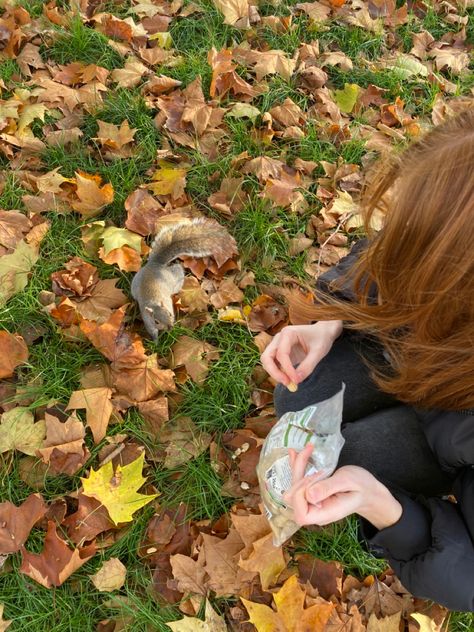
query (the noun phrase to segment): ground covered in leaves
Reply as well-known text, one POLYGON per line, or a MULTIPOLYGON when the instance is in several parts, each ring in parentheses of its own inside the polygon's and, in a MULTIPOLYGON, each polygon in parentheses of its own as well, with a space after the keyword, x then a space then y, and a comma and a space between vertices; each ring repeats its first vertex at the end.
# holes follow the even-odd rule
POLYGON ((0 629, 38 631, 233 631, 324 632, 472 630, 474 620, 413 599, 386 567, 359 548, 353 519, 326 529, 303 529, 282 548, 273 549, 268 523, 261 513, 255 468, 262 442, 274 422, 271 382, 258 363, 259 354, 280 327, 300 320, 286 300, 295 290, 307 296, 316 275, 338 261, 361 234, 358 200, 365 168, 385 150, 400 147, 462 108, 473 106, 473 1, 325 0, 301 3, 258 0, 96 0, 8 1, 0 3, 0 352, 0 629), (187 281, 175 301, 178 324, 155 343, 148 339, 130 295, 130 281, 149 251, 150 238, 161 226, 203 213, 226 225, 238 244, 225 258, 183 259, 187 281))

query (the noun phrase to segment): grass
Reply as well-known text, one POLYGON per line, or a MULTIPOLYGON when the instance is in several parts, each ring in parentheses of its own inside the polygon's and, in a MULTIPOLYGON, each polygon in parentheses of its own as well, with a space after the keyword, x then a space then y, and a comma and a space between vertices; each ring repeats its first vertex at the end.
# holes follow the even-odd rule
MULTIPOLYGON (((249 200, 243 210, 226 219, 208 205, 208 196, 219 188, 222 178, 237 175, 232 169, 233 158, 247 151, 250 158, 266 155, 293 164, 296 158, 316 162, 315 178, 324 174, 320 161, 353 163, 363 166, 368 153, 362 125, 370 124, 363 115, 350 120, 351 138, 336 145, 321 134, 321 123, 310 114, 301 139, 275 137, 266 145, 257 136, 264 114, 290 97, 306 113, 319 101, 317 95, 301 88, 297 73, 289 81, 276 74, 266 76, 267 91, 251 101, 261 112, 255 121, 226 117, 225 136, 216 158, 211 159, 197 150, 177 144, 154 124, 159 108, 149 107, 142 93, 142 84, 129 90, 110 83, 100 106, 83 111, 76 122, 83 134, 80 141, 64 147, 46 146, 39 155, 28 156, 35 171, 46 172, 58 168, 63 176, 72 178, 77 170, 99 175, 114 188, 114 201, 98 218, 122 227, 126 216, 124 202, 129 194, 148 180, 155 165, 157 150, 168 148, 184 157, 189 166, 186 187, 190 205, 226 224, 238 242, 242 271, 253 271, 257 284, 280 283, 284 274, 308 283, 305 254, 289 257, 288 240, 305 233, 308 219, 320 209, 316 181, 305 195, 310 207, 300 214, 275 206, 260 196, 262 186, 252 174, 244 177, 249 200), (135 130, 136 152, 132 158, 114 160, 104 156, 96 139, 99 121, 120 125, 125 119, 135 130)), ((312 23, 307 15, 298 11, 288 29, 280 32, 256 24, 246 31, 229 26, 211 0, 197 0, 190 16, 172 18, 169 29, 176 58, 172 65, 156 66, 153 71, 182 81, 182 89, 199 77, 207 100, 213 72, 207 60, 208 50, 243 45, 264 50, 277 49, 296 56, 301 43, 318 40, 321 52, 342 51, 354 62, 351 72, 327 66, 329 90, 341 89, 348 82, 364 88, 371 84, 385 89, 388 102, 402 97, 407 112, 416 117, 429 118, 440 88, 419 77, 404 79, 398 71, 377 69, 377 62, 396 41, 399 50, 409 53, 415 33, 426 29, 437 39, 458 29, 430 4, 421 18, 410 14, 408 22, 376 34, 358 26, 348 27, 338 18, 323 26, 312 23)), ((13 618, 12 632, 93 632, 101 620, 125 618, 134 632, 167 632, 166 622, 181 617, 177 608, 160 605, 151 588, 152 572, 136 554, 154 510, 151 506, 142 509, 117 541, 79 569, 63 586, 49 591, 18 572, 19 556, 9 558, 14 572, 0 572, 0 603, 6 603, 5 619, 13 618), (117 556, 127 567, 126 586, 113 596, 97 592, 89 578, 105 559, 117 556)), ((28 363, 18 371, 24 401, 33 411, 54 401, 66 404, 72 391, 79 387, 82 368, 104 359, 92 346, 65 340, 38 300, 41 291, 51 291, 51 276, 73 256, 80 256, 98 267, 101 278, 117 277, 119 287, 129 293, 131 275, 85 255, 80 238, 83 220, 75 214, 45 214, 52 225, 41 245, 40 261, 33 269, 26 289, 10 299, 0 311, 0 329, 21 333, 34 323, 42 335, 30 345, 28 363)), ((189 416, 200 431, 207 432, 219 446, 223 433, 242 427, 246 416, 255 409, 252 403, 252 377, 260 355, 246 326, 217 321, 214 313, 212 321, 192 332, 179 323, 169 332, 162 333, 157 342, 145 341, 147 351, 167 359, 173 344, 184 334, 209 342, 220 350, 220 358, 210 364, 209 377, 202 386, 189 380, 179 386, 172 416, 189 416)), ((160 492, 159 504, 167 508, 185 502, 190 519, 217 520, 236 500, 222 495, 222 482, 207 451, 170 470, 150 458, 146 474, 160 492)), ((76 12, 74 2, 57 0, 70 21, 65 27, 50 25, 32 40, 50 65, 77 62, 102 66, 109 70, 123 67, 126 60, 88 18, 76 12)), ((350 519, 320 531, 302 529, 294 540, 294 552, 308 552, 322 559, 341 561, 346 572, 362 577, 383 571, 386 563, 371 556, 358 543, 356 520, 350 519)), ((33 490, 20 478, 21 455, 0 455, 0 499, 20 504, 33 490)), ((20 170, 31 168, 17 160, 15 170, 0 151, 0 165, 7 175, 0 180, 0 208, 24 210, 22 196, 32 193, 21 186, 20 170)), ((46 476, 41 492, 48 501, 73 493, 105 443, 94 446, 87 436, 91 459, 75 476, 46 476)), ((158 455, 163 446, 148 435, 136 408, 125 411, 123 422, 110 427, 109 435, 125 433, 132 440, 144 445, 150 457, 158 455)), ((15 60, 1 57, 0 78, 7 87, 1 98, 8 99, 18 87, 32 89, 15 60)), ((102 0, 99 11, 141 22, 130 1, 102 0)), ((298 0, 259 4, 260 16, 289 16, 298 0)), ((474 627, 472 614, 452 613, 449 632, 470 632, 474 627)), ((474 82, 472 74, 446 77, 456 86, 456 95, 468 95, 474 82)), ((53 125, 62 112, 56 111, 30 126, 35 137, 44 139, 43 128, 53 125)), ((37 0, 17 0, 16 4, 27 9, 33 19, 41 19, 44 3, 37 0)), ((37 529, 28 540, 27 549, 40 552, 44 535, 37 529)), ((245 288, 245 304, 262 292, 260 285, 245 288)), ((474 12, 470 7, 467 40, 474 45, 474 12)), ((253 73, 238 65, 237 73, 251 83, 253 73)), ((212 600, 223 612, 233 600, 212 600)), ((226 96, 220 103, 225 109, 238 99, 226 96)), ((131 54, 138 56, 138 40, 131 46, 131 54)))

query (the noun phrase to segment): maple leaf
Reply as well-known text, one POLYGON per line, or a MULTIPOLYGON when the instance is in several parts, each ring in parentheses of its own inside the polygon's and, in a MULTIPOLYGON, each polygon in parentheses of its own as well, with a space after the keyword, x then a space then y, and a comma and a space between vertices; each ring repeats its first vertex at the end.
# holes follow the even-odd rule
POLYGON ((118 465, 114 473, 111 460, 96 471, 91 469, 89 477, 81 480, 83 484, 83 494, 96 499, 106 508, 112 521, 116 524, 130 522, 133 518, 133 513, 153 500, 159 494, 145 495, 136 492, 146 480, 142 475, 144 463, 144 454, 142 453, 136 460, 125 466, 118 465))
POLYGON ((25 454, 33 456, 36 454, 36 450, 42 446, 46 429, 44 421, 39 421, 35 423, 33 413, 27 408, 19 406, 2 414, 0 428, 0 454, 10 450, 17 450, 25 454))
POLYGON ((82 548, 70 549, 64 540, 57 535, 56 526, 53 521, 49 521, 42 554, 34 554, 24 550, 22 554, 23 558, 20 571, 45 587, 49 588, 62 585, 68 578, 73 573, 92 557, 96 551, 94 543, 82 548))
MULTIPOLYGON (((8 211, 0 210, 0 244, 7 250, 14 250, 18 243, 22 240, 32 227, 31 221, 22 213, 14 211, 8 211)), ((0 250, 0 254, 5 254, 5 253, 0 250)))
POLYGON ((105 561, 99 570, 95 574, 90 576, 91 581, 99 592, 112 592, 119 589, 124 585, 126 576, 126 568, 118 558, 110 558, 109 560, 105 561))
POLYGON ((72 475, 82 466, 90 454, 84 445, 85 429, 81 421, 71 415, 64 423, 46 411, 45 415, 46 437, 42 447, 36 451, 42 458, 44 463, 49 463, 53 473, 65 473, 72 475), (56 467, 61 461, 61 466, 59 470, 56 467))
POLYGON ((229 305, 229 303, 240 302, 244 299, 244 294, 231 278, 227 279, 224 279, 218 288, 216 292, 212 293, 210 297, 210 302, 216 309, 220 309, 229 305))
POLYGON ((192 276, 185 277, 183 285, 178 295, 178 304, 179 308, 189 312, 204 311, 208 309, 209 299, 207 293, 201 286, 198 280, 192 276))
POLYGON ((144 236, 156 233, 156 225, 157 221, 164 213, 162 205, 147 191, 143 189, 137 189, 130 194, 125 201, 125 208, 127 211, 127 219, 124 224, 129 230, 144 236))
POLYGON ((159 167, 152 176, 154 182, 147 185, 147 188, 157 195, 171 195, 172 199, 177 199, 183 195, 186 183, 186 176, 187 168, 177 166, 174 164, 161 159, 158 163, 159 167))
POLYGON ((216 7, 224 16, 224 23, 239 28, 248 28, 249 24, 249 4, 248 0, 213 0, 213 2, 216 7))
MULTIPOLYGON (((401 616, 401 611, 394 614, 379 619, 372 613, 368 621, 366 632, 399 632, 401 616)), ((431 628, 424 630, 420 626, 420 632, 431 632, 431 628)), ((417 620, 415 615, 410 615, 417 620)), ((432 632, 436 632, 434 627, 432 632)), ((417 615, 422 617, 425 615, 417 615)), ((426 619, 430 619, 427 616, 426 619)))
POLYGON ((66 410, 86 408, 86 420, 87 426, 91 429, 94 439, 94 443, 97 444, 105 437, 109 421, 113 410, 113 406, 111 402, 112 392, 111 388, 101 387, 96 388, 91 388, 75 391, 71 394, 69 402, 66 410))
POLYGON ((97 349, 106 357, 113 362, 116 367, 132 367, 146 362, 145 350, 141 339, 135 334, 131 334, 124 329, 123 322, 125 316, 126 306, 116 310, 102 325, 92 321, 83 320, 80 325, 81 330, 97 349))
POLYGON ((76 512, 67 517, 62 523, 67 530, 68 535, 71 541, 77 544, 92 540, 97 535, 105 531, 115 528, 114 524, 111 520, 105 507, 97 500, 84 495, 83 493, 78 493, 78 507, 76 512))
POLYGON ((22 336, 5 331, 0 331, 0 379, 12 376, 16 367, 26 362, 28 358, 28 348, 22 336))
POLYGON ((152 399, 162 392, 175 391, 174 374, 172 370, 168 369, 161 369, 158 364, 157 356, 155 354, 145 357, 144 362, 138 367, 122 368, 114 362, 114 366, 111 370, 112 386, 121 394, 125 395, 135 402, 144 402, 152 399))
POLYGON ((149 69, 136 58, 130 55, 126 60, 124 68, 112 70, 111 77, 114 82, 117 82, 120 87, 127 88, 133 88, 139 84, 144 74, 149 74, 149 69))
POLYGON ((178 418, 168 422, 162 426, 159 437, 161 442, 167 444, 165 451, 166 455, 163 464, 166 468, 175 468, 202 454, 208 448, 211 441, 211 435, 199 430, 194 423, 189 417, 178 417, 178 418))
POLYGON ((99 127, 95 140, 99 141, 105 151, 106 155, 113 157, 127 158, 133 155, 133 148, 129 146, 133 141, 137 129, 130 127, 126 118, 119 127, 113 124, 97 120, 99 127))
POLYGON ((216 613, 208 601, 206 601, 205 614, 205 620, 203 621, 194 617, 185 617, 181 620, 165 623, 173 632, 227 632, 228 628, 223 618, 216 613))
POLYGON ((253 550, 247 558, 239 560, 239 566, 246 571, 258 572, 263 590, 267 590, 271 585, 275 583, 279 576, 286 567, 286 561, 281 546, 277 547, 273 546, 273 533, 269 532, 264 536, 253 543, 253 550))
POLYGON ((17 552, 22 548, 28 537, 33 526, 45 515, 47 508, 42 498, 39 494, 32 494, 18 507, 7 501, 0 503, 0 554, 3 555, 17 552))
MULTIPOLYGON (((419 613, 413 613, 409 615, 419 624, 419 628, 420 632, 440 632, 442 626, 437 624, 435 621, 426 615, 419 613)), ((367 628, 368 632, 372 632, 369 628, 367 628)), ((393 618, 397 615, 392 615, 394 616, 389 618, 393 618)), ((381 630, 380 632, 385 632, 385 630, 381 630)), ((378 628, 377 631, 374 630, 373 632, 378 632, 378 628)), ((387 630, 387 632, 391 632, 391 630, 387 630)), ((370 618, 369 623, 370 625, 370 618)))
POLYGON ((188 556, 181 554, 170 555, 170 560, 173 576, 177 582, 178 589, 184 594, 190 593, 199 595, 206 596, 207 592, 206 581, 206 572, 203 565, 203 554, 201 551, 198 558, 199 559, 195 560, 188 556))
POLYGON ((11 297, 21 291, 27 286, 29 273, 39 258, 39 254, 37 246, 29 244, 22 240, 18 244, 13 253, 4 255, 0 259, 0 307, 4 305, 11 297))
POLYGON ((330 615, 334 607, 334 603, 322 601, 304 609, 305 593, 299 584, 296 576, 292 575, 278 592, 274 593, 273 597, 277 608, 276 612, 266 605, 252 602, 241 598, 249 614, 250 622, 254 624, 258 632, 323 632, 330 615))
POLYGON ((99 214, 105 207, 113 202, 114 198, 114 190, 112 184, 108 183, 101 186, 102 181, 101 177, 97 175, 93 175, 78 171, 76 174, 76 185, 77 183, 76 194, 79 200, 71 202, 72 207, 82 215, 87 218, 93 217, 99 214))
POLYGON ((196 383, 200 384, 204 382, 209 371, 208 362, 219 358, 219 352, 217 348, 206 342, 195 339, 185 335, 180 337, 171 349, 171 368, 173 368, 184 365, 189 375, 196 383))

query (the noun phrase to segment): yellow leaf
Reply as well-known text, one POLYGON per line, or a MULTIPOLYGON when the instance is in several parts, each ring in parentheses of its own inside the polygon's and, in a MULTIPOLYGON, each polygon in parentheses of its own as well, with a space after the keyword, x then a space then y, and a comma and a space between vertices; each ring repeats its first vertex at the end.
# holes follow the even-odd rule
POLYGON ((167 195, 171 194, 174 199, 178 198, 184 191, 186 180, 186 168, 178 167, 172 163, 163 160, 158 163, 160 168, 155 171, 152 178, 155 182, 148 185, 148 188, 153 191, 156 195, 167 195))
POLYGON ((249 615, 249 620, 256 628, 258 632, 287 632, 287 631, 279 615, 266 605, 247 601, 246 599, 240 598, 246 608, 249 615))
POLYGON ((22 240, 18 244, 14 252, 0 257, 0 306, 4 305, 8 299, 25 288, 28 282, 28 276, 33 266, 37 261, 39 256, 37 247, 22 240))
POLYGON ((410 615, 420 626, 420 632, 439 632, 441 626, 437 625, 434 620, 426 615, 419 613, 414 613, 410 615))
POLYGON ((124 584, 126 576, 126 568, 118 558, 111 558, 103 563, 100 569, 95 574, 90 576, 92 582, 99 592, 111 592, 121 588, 124 584))
POLYGON ((83 485, 84 495, 97 499, 107 510, 112 521, 116 524, 130 522, 135 512, 153 500, 159 494, 145 495, 136 492, 146 480, 142 475, 142 471, 144 463, 144 454, 142 453, 136 460, 125 466, 118 465, 114 473, 111 460, 95 472, 92 468, 88 479, 81 479, 83 485))
POLYGON ((241 324, 245 324, 246 322, 244 318, 241 310, 236 308, 226 308, 218 311, 218 320, 226 322, 236 322, 241 324))
POLYGON ((104 249, 104 254, 106 255, 111 251, 126 245, 140 253, 142 248, 142 236, 130 231, 126 229, 111 226, 104 229, 101 236, 104 249))
POLYGON ((338 106, 342 112, 347 113, 351 113, 357 101, 361 88, 356 84, 352 84, 344 83, 344 90, 335 90, 335 101, 338 106))
POLYGON ((34 416, 26 407, 17 407, 3 413, 0 426, 0 454, 10 450, 17 450, 25 454, 32 456, 36 455, 36 450, 42 446, 46 433, 45 420, 34 423, 34 416))
POLYGON ((172 38, 170 32, 157 32, 150 36, 149 35, 149 40, 157 40, 160 47, 164 49, 170 49, 172 45, 172 38))
POLYGON ((46 108, 43 104, 28 104, 23 107, 20 114, 18 122, 17 137, 32 136, 31 130, 29 127, 32 122, 36 119, 44 120, 46 108))
POLYGON ((206 602, 205 617, 205 621, 203 621, 194 617, 185 617, 181 620, 170 622, 166 624, 173 632, 227 632, 228 629, 223 618, 216 613, 208 601, 206 602))
POLYGON ((304 609, 305 593, 299 584, 296 576, 293 576, 288 579, 280 590, 274 596, 274 600, 279 614, 289 632, 294 632, 297 623, 301 617, 301 613, 304 609))
POLYGON ((239 22, 239 25, 244 27, 249 25, 249 4, 248 0, 213 0, 214 4, 219 11, 221 11, 224 16, 224 23, 234 26, 239 22))
POLYGON ((100 176, 88 174, 80 171, 76 173, 76 180, 77 186, 76 193, 78 201, 72 201, 72 207, 84 216, 88 218, 99 214, 104 207, 112 203, 114 199, 114 190, 111 183, 107 183, 100 187, 102 180, 100 176))

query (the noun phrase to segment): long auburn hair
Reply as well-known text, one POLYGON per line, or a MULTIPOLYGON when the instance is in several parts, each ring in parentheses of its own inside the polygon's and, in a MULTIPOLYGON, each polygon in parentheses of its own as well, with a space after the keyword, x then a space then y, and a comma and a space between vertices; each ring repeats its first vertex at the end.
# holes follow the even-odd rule
POLYGON ((474 110, 466 111, 436 127, 402 153, 382 159, 370 175, 361 198, 369 244, 345 278, 332 283, 334 290, 350 280, 356 290, 357 302, 348 302, 317 291, 315 305, 300 298, 292 299, 291 308, 297 308, 299 316, 312 320, 342 319, 346 327, 365 332, 381 341, 390 358, 390 370, 371 365, 373 379, 383 391, 392 394, 399 400, 419 407, 458 410, 474 407, 474 110), (371 227, 371 218, 381 210, 385 213, 383 229, 376 234, 371 227), (375 282, 378 298, 375 302, 369 298, 370 287, 375 282))

